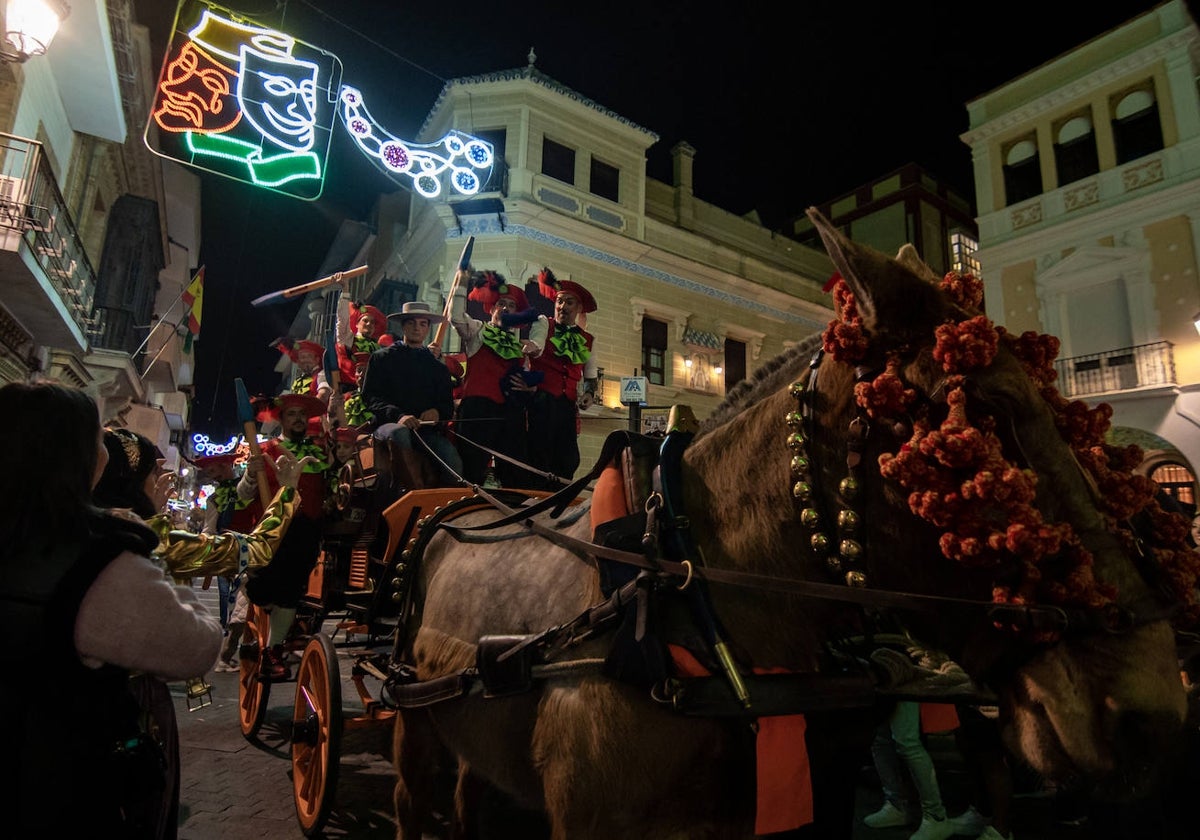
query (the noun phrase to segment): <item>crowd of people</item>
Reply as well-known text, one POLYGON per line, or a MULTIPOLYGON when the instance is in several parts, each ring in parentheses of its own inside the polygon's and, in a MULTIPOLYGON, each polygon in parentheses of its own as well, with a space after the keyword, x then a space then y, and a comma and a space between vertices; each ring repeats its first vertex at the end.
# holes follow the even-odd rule
POLYGON ((0 388, 0 425, 10 442, 0 483, 6 503, 0 516, 0 537, 5 544, 0 582, 0 618, 9 641, 3 658, 8 671, 55 688, 52 692, 0 690, 0 712, 12 728, 9 781, 0 795, 9 824, 19 836, 77 836, 86 832, 124 838, 175 838, 180 801, 178 730, 168 682, 194 679, 212 669, 235 670, 248 603, 270 613, 270 631, 260 667, 269 680, 289 677, 284 643, 318 554, 340 468, 370 439, 384 457, 377 462, 383 491, 393 494, 429 486, 481 485, 492 479, 505 486, 556 489, 578 468, 578 412, 595 390, 594 338, 577 321, 597 306, 587 289, 544 268, 535 282, 554 320, 532 308, 525 292, 494 271, 460 271, 447 315, 415 300, 390 317, 368 304, 350 301, 339 314, 335 381, 325 374, 324 346, 306 339, 276 343, 296 366, 290 389, 267 401, 261 419, 277 422, 280 432, 239 464, 234 454, 196 458, 195 466, 213 489, 192 530, 181 529, 165 509, 176 479, 155 443, 131 429, 102 426, 97 404, 85 392, 53 383, 10 384, 0 388), (451 324, 463 344, 456 373, 443 358, 442 331, 430 342, 431 326, 451 324), (194 578, 218 580, 220 615, 212 615, 190 586, 194 578), (72 807, 62 808, 62 790, 71 790, 72 807))

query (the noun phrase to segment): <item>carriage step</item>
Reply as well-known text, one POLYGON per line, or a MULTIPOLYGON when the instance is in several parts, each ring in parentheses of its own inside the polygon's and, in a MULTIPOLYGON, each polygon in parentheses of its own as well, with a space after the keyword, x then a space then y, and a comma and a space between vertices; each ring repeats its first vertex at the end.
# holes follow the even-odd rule
POLYGON ((368 548, 364 546, 359 546, 351 549, 348 585, 350 590, 369 591, 373 590, 373 583, 370 578, 369 573, 370 560, 368 548))

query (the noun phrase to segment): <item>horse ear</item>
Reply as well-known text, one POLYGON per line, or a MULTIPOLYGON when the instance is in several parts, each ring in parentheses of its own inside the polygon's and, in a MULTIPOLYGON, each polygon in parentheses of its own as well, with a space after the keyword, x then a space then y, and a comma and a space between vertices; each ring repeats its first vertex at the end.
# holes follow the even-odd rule
POLYGON ((890 333, 899 336, 918 334, 928 335, 932 327, 942 323, 949 313, 950 302, 938 285, 936 275, 921 261, 912 245, 904 245, 894 259, 868 246, 856 243, 847 238, 815 208, 809 208, 807 214, 820 235, 830 258, 854 294, 864 327, 878 335, 890 333))

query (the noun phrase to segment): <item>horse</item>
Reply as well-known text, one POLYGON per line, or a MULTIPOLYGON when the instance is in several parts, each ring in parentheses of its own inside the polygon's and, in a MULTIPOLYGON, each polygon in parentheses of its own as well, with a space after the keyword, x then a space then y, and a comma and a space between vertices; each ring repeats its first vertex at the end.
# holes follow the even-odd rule
MULTIPOLYGON (((879 615, 898 616, 907 632, 956 661, 999 705, 1004 744, 1047 778, 1084 778, 1111 796, 1138 796, 1180 732, 1186 709, 1171 620, 1195 612, 1196 557, 1185 546, 1186 523, 1157 507, 1152 483, 1133 474, 1138 453, 1105 445, 1106 410, 1063 401, 1052 386, 1055 339, 997 329, 979 310, 982 285, 968 275, 937 276, 907 244, 894 258, 848 240, 814 209, 808 211, 838 272, 834 319, 825 331, 765 364, 704 421, 681 457, 672 519, 690 532, 666 590, 699 586, 695 610, 662 609, 700 617, 682 628, 665 618, 657 624, 666 643, 704 634, 705 614, 728 655, 727 693, 747 707, 747 714, 683 714, 643 685, 600 668, 570 667, 610 658, 612 633, 587 633, 545 656, 552 667, 517 691, 467 692, 397 714, 394 734, 398 839, 417 840, 430 801, 433 760, 442 749, 459 759, 461 792, 476 778, 545 815, 554 839, 751 837, 764 828, 756 814, 756 734, 770 717, 754 718, 756 687, 738 689, 738 675, 772 672, 813 676, 817 687, 839 675, 839 640, 868 638, 879 615)), ((475 668, 486 637, 526 638, 576 622, 609 596, 586 505, 504 523, 483 539, 465 536, 500 519, 498 511, 477 509, 429 532, 416 563, 410 627, 397 649, 421 685, 475 668)), ((811 704, 804 721, 813 795, 806 833, 844 837, 851 829, 854 783, 880 709, 869 702, 811 704)), ((721 680, 720 655, 707 658, 721 680)))

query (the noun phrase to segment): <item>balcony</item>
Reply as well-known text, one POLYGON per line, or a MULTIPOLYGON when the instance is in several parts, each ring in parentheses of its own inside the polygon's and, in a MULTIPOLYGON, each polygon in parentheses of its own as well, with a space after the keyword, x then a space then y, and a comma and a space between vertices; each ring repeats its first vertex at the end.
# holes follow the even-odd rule
POLYGON ((3 290, 3 303, 40 344, 83 351, 87 349, 89 325, 97 281, 74 224, 39 142, 0 132, 0 286, 3 290))
POLYGON ((1065 398, 1075 398, 1161 386, 1173 386, 1177 384, 1172 346, 1170 342, 1162 341, 1148 344, 1056 360, 1055 365, 1058 375, 1058 389, 1065 398))

